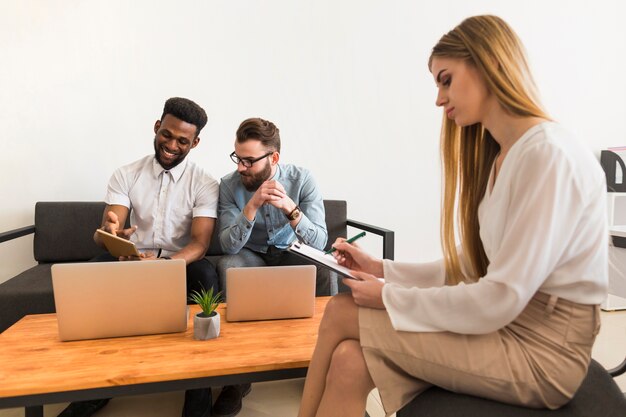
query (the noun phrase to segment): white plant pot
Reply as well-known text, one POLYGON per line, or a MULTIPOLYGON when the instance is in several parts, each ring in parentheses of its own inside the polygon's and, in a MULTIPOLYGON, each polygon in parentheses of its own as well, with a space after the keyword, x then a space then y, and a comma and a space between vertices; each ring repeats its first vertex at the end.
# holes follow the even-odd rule
POLYGON ((194 316, 194 339, 199 340, 206 340, 216 338, 219 336, 220 330, 220 314, 216 312, 211 316, 207 317, 203 316, 204 313, 200 312, 194 316))

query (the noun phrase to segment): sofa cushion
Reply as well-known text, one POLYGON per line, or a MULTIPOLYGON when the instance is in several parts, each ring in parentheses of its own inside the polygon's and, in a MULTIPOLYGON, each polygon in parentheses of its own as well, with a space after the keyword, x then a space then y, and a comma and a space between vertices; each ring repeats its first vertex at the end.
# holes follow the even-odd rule
POLYGON ((105 206, 105 202, 37 202, 35 208, 34 259, 41 263, 75 261, 86 261, 105 252, 95 244, 93 240, 94 231, 100 226, 105 206))
POLYGON ((55 309, 50 269, 53 264, 42 264, 31 268, 8 280, 0 285, 0 333, 27 314, 54 313, 55 309))
POLYGON ((510 405, 462 394, 457 394, 435 387, 429 389, 417 397, 397 413, 397 417, 427 416, 432 417, 454 417, 458 416, 475 417, 505 416, 510 417, 593 417, 599 416, 608 417, 626 416, 626 399, 613 379, 600 364, 592 360, 586 377, 573 399, 563 407, 557 410, 537 409, 532 409, 510 405))

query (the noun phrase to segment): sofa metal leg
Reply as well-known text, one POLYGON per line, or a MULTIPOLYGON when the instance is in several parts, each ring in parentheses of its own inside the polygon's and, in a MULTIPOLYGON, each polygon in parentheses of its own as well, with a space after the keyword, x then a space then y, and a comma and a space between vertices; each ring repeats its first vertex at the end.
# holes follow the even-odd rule
POLYGON ((624 359, 624 360, 621 364, 614 368, 607 370, 607 371, 611 376, 616 377, 626 373, 626 359, 624 359))

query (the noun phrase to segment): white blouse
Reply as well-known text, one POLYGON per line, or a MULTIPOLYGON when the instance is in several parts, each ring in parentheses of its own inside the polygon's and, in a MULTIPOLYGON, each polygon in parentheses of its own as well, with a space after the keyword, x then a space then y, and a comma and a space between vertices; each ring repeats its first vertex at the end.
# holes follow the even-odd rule
POLYGON ((606 191, 605 178, 598 162, 591 152, 570 133, 555 123, 547 122, 532 127, 512 146, 504 160, 499 174, 492 190, 488 189, 479 207, 480 235, 489 263, 486 275, 475 283, 444 286, 444 260, 419 265, 383 260, 384 276, 383 301, 396 330, 428 332, 447 331, 468 334, 480 334, 495 331, 509 324, 520 314, 534 294, 539 291, 583 304, 600 304, 606 296, 608 284, 608 235, 606 213, 606 191))

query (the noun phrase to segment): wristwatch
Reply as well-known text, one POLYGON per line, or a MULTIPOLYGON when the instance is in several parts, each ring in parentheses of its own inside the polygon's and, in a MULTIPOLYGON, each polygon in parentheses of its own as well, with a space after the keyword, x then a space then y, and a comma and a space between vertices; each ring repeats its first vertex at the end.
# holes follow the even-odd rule
POLYGON ((287 219, 291 221, 295 220, 299 217, 301 213, 301 210, 298 205, 288 214, 286 214, 287 219))

